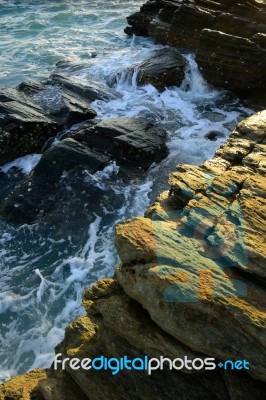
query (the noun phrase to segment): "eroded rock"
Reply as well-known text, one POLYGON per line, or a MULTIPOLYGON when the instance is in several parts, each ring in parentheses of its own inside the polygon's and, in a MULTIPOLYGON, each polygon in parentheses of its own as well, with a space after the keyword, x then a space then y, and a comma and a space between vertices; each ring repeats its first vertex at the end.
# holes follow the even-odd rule
POLYGON ((155 204, 150 207, 146 214, 146 218, 137 218, 118 225, 116 235, 116 245, 122 262, 117 271, 117 277, 127 294, 141 304, 148 312, 156 323, 179 341, 196 351, 215 356, 223 360, 230 358, 248 359, 251 364, 249 374, 256 379, 265 380, 266 340, 266 289, 264 281, 266 274, 265 218, 266 205, 265 201, 266 183, 264 170, 265 160, 265 131, 266 112, 264 111, 241 122, 214 158, 200 166, 180 165, 175 172, 170 175, 170 197, 165 193, 160 196, 155 204), (242 148, 235 142, 242 143, 242 148))
POLYGON ((244 98, 249 99, 251 103, 262 108, 265 103, 265 96, 261 89, 266 83, 265 65, 266 61, 266 48, 265 43, 266 26, 265 22, 266 8, 265 1, 248 1, 236 2, 232 0, 228 1, 212 1, 198 0, 194 1, 178 0, 169 1, 165 0, 149 1, 141 7, 140 11, 128 17, 128 22, 130 26, 125 29, 126 33, 131 34, 152 36, 162 43, 177 47, 189 49, 196 52, 198 62, 204 77, 211 83, 219 87, 223 87, 235 91, 244 98))

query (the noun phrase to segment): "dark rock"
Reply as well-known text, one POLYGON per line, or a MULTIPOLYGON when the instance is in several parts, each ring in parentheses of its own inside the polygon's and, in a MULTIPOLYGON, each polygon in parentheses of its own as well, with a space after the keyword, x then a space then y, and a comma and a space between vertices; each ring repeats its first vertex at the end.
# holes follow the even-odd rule
POLYGON ((49 182, 51 183, 59 179, 63 172, 69 171, 75 167, 81 165, 88 168, 92 174, 105 166, 109 160, 107 156, 85 146, 71 138, 67 138, 57 144, 58 145, 53 146, 44 153, 40 161, 34 169, 34 174, 38 176, 39 178, 44 177, 45 179, 49 178, 49 182))
POLYGON ((32 101, 17 90, 13 89, 5 89, 0 92, 0 165, 4 164, 18 157, 26 154, 40 151, 46 140, 50 137, 55 136, 60 129, 60 125, 56 121, 52 120, 49 116, 45 115, 41 107, 33 103, 32 101))
POLYGON ((219 87, 225 87, 234 91, 244 99, 252 99, 253 104, 257 104, 261 108, 261 100, 258 93, 266 83, 266 72, 265 68, 266 58, 266 26, 265 22, 266 16, 266 3, 258 0, 237 2, 229 0, 219 0, 215 1, 205 0, 190 1, 186 0, 158 0, 156 1, 148 1, 139 12, 127 17, 130 27, 126 29, 127 33, 152 36, 162 43, 178 47, 183 47, 196 52, 199 65, 205 78, 211 83, 219 87))
POLYGON ((165 48, 157 51, 149 58, 140 63, 130 67, 117 73, 115 77, 111 77, 110 82, 110 86, 111 86, 118 82, 125 74, 128 78, 132 78, 133 74, 137 71, 137 83, 140 85, 151 84, 159 90, 163 90, 165 87, 174 86, 180 86, 185 76, 185 70, 187 63, 185 59, 180 54, 176 49, 165 48))
MULTIPOLYGON (((102 189, 89 184, 84 184, 84 171, 93 174, 102 169, 114 160, 120 168, 118 179, 126 179, 138 176, 154 162, 162 160, 167 154, 167 149, 165 143, 166 133, 163 129, 156 127, 150 122, 143 119, 125 118, 114 118, 92 125, 91 123, 72 134, 71 138, 65 139, 48 149, 32 172, 19 187, 14 190, 2 203, 0 207, 0 214, 9 220, 18 223, 30 223, 36 219, 52 213, 59 220, 56 225, 60 226, 63 219, 70 218, 70 209, 73 217, 78 224, 77 209, 74 197, 81 204, 90 203, 90 215, 97 211, 102 197, 102 189), (67 181, 70 176, 70 185, 67 181), (83 197, 87 199, 80 201, 83 197)), ((81 223, 88 222, 80 212, 81 223)))
POLYGON ((218 131, 212 131, 208 132, 205 136, 205 138, 211 141, 215 141, 219 138, 224 138, 225 136, 224 134, 218 131))
POLYGON ((266 80, 265 68, 266 62, 266 49, 262 50, 258 45, 249 39, 231 35, 218 31, 203 29, 201 33, 201 45, 197 54, 197 60, 201 67, 201 71, 204 76, 208 77, 212 75, 211 81, 214 85, 227 88, 236 92, 247 93, 263 85, 266 80), (225 68, 225 64, 229 65, 225 68))
POLYGON ((137 80, 139 84, 145 84, 149 83, 156 87, 158 90, 162 90, 166 87, 171 86, 180 86, 185 76, 186 60, 179 54, 175 50, 171 49, 162 49, 157 52, 149 59, 141 63, 138 67, 139 72, 137 80))
POLYGON ((90 81, 84 82, 81 83, 77 78, 69 76, 63 73, 54 73, 49 77, 48 83, 52 83, 54 85, 58 85, 62 89, 63 93, 69 93, 76 96, 77 95, 84 100, 91 103, 96 100, 108 100, 117 98, 118 94, 102 82, 99 82, 94 79, 90 81))
POLYGON ((89 104, 96 100, 108 100, 119 96, 104 83, 92 80, 82 84, 75 78, 63 73, 52 74, 48 80, 41 83, 22 82, 16 89, 4 89, 0 91, 0 165, 4 164, 20 156, 35 152, 41 152, 43 147, 48 139, 55 136, 58 132, 65 128, 77 123, 92 119, 96 116, 96 112, 89 104))

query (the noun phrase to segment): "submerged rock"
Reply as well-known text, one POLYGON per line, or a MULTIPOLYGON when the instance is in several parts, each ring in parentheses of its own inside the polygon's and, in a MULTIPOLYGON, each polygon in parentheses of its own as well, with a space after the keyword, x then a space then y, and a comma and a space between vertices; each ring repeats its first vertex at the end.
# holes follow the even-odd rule
POLYGON ((265 97, 261 89, 266 85, 266 74, 265 70, 266 58, 266 49, 265 42, 266 26, 265 22, 266 14, 266 6, 264 1, 248 1, 236 2, 232 0, 224 1, 220 0, 216 1, 200 0, 193 1, 179 0, 168 1, 164 0, 149 1, 141 7, 140 11, 128 17, 128 22, 130 26, 125 29, 126 33, 131 34, 152 36, 162 43, 195 51, 197 56, 197 61, 205 78, 211 83, 219 87, 223 87, 235 91, 244 98, 247 98, 263 107, 265 103, 265 97))
MULTIPOLYGON (((102 195, 101 188, 86 183, 84 174, 91 175, 107 167, 110 163, 115 161, 119 172, 115 179, 126 180, 143 173, 154 162, 158 162, 167 156, 166 138, 166 131, 156 126, 147 120, 140 118, 112 118, 82 127, 69 137, 52 146, 45 152, 37 165, 32 172, 18 188, 0 203, 0 214, 11 221, 18 223, 29 223, 40 217, 60 210, 63 218, 67 218, 62 214, 69 214, 65 207, 75 207, 75 201, 67 201, 68 196, 81 200, 83 191, 85 193, 84 204, 90 203, 90 210, 89 215, 93 217, 93 211, 97 211, 102 195), (80 182, 77 186, 74 182, 80 182), (73 188, 74 193, 70 194, 73 188)), ((76 211, 73 217, 79 222, 76 211)), ((83 222, 88 223, 87 218, 83 218, 83 222)))

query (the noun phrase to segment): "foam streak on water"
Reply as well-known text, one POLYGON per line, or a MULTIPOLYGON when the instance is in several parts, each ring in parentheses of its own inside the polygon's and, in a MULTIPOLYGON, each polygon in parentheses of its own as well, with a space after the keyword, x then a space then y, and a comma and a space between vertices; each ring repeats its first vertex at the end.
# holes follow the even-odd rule
MULTIPOLYGON (((7 49, 3 54, 5 69, 14 68, 14 79, 9 75, 2 81, 7 85, 32 74, 27 62, 37 76, 43 76, 54 62, 66 56, 74 61, 83 62, 69 71, 84 83, 93 76, 108 83, 115 82, 113 87, 119 95, 117 99, 109 101, 96 101, 93 105, 97 112, 97 119, 120 116, 139 116, 147 118, 166 129, 168 133, 169 156, 159 165, 154 165, 141 181, 135 179, 125 184, 117 180, 119 168, 114 161, 102 171, 92 174, 85 170, 83 182, 89 191, 92 185, 102 192, 103 198, 87 227, 86 239, 78 242, 66 232, 59 237, 53 235, 53 220, 48 230, 37 224, 17 227, 0 220, 0 279, 1 283, 0 304, 1 327, 0 332, 0 380, 36 367, 48 367, 53 359, 53 349, 63 337, 65 326, 84 312, 81 303, 83 290, 102 277, 112 276, 118 260, 114 246, 114 225, 128 218, 143 214, 149 203, 160 191, 166 189, 167 175, 179 162, 198 164, 211 157, 238 121, 251 112, 240 105, 238 101, 227 94, 213 89, 204 81, 191 54, 186 54, 188 65, 185 79, 181 87, 175 87, 159 92, 151 85, 137 86, 138 64, 161 47, 144 38, 127 38, 121 33, 126 21, 121 16, 129 13, 128 2, 122 1, 107 2, 99 1, 62 2, 27 2, 9 1, 8 5, 0 3, 1 11, 5 16, 4 40, 2 47, 7 49), (217 131, 224 136, 213 142, 204 137, 211 131, 217 131), (100 54, 94 59, 88 60, 88 46, 98 49, 100 54), (38 57, 34 65, 34 53, 36 49, 32 44, 33 40, 38 41, 38 57), (13 54, 8 55, 8 43, 14 38, 13 54), (30 34, 29 25, 38 32, 37 39, 30 34), (110 194, 112 201, 111 206, 105 199, 106 192, 110 194), (18 38, 19 33, 26 36, 22 44, 18 38), (13 16, 14 4, 18 4, 17 15, 13 16), (24 23, 17 29, 24 14, 24 23), (13 63, 10 57, 15 57, 18 63, 13 63), (19 72, 23 64, 26 72, 19 72), (21 58, 15 52, 21 53, 21 58)), ((9 180, 15 176, 17 166, 26 175, 39 159, 38 155, 25 157, 3 167, 2 171, 9 180)), ((142 1, 132 1, 131 7, 137 9, 142 1)), ((0 75, 5 76, 1 66, 0 75)))

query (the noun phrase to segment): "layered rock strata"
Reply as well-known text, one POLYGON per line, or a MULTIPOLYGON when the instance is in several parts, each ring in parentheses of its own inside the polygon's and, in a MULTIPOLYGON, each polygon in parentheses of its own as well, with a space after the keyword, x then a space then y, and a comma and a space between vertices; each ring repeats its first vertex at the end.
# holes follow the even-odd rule
POLYGON ((131 34, 152 36, 162 43, 191 50, 196 52, 196 58, 204 77, 213 85, 235 91, 244 98, 248 98, 265 107, 265 97, 261 90, 266 83, 266 74, 265 70, 266 60, 266 5, 264 1, 250 0, 243 1, 225 0, 210 1, 206 0, 156 0, 145 3, 138 12, 128 17, 128 22, 130 26, 125 29, 126 33, 131 34))
MULTIPOLYGON (((115 279, 103 279, 85 291, 83 303, 87 314, 77 319, 67 327, 64 341, 56 348, 56 352, 70 358, 119 357, 167 357, 171 359, 188 357, 189 359, 215 357, 218 367, 213 371, 192 371, 185 368, 178 371, 167 369, 155 371, 150 377, 142 371, 124 370, 114 375, 108 370, 95 371, 75 370, 66 365, 66 370, 54 370, 53 365, 47 375, 39 379, 37 393, 47 400, 57 399, 61 381, 73 382, 68 389, 69 399, 83 400, 83 396, 91 400, 116 399, 181 399, 258 400, 263 398, 266 387, 266 295, 265 275, 266 261, 265 227, 266 213, 266 180, 265 176, 266 160, 266 110, 241 122, 212 159, 199 166, 181 165, 169 176, 170 191, 162 193, 154 204, 149 207, 145 216, 126 221, 116 227, 116 245, 121 261, 116 271, 115 279), (222 366, 228 360, 246 360, 249 364, 245 371, 236 371, 222 366)), ((3 398, 7 386, 2 385, 0 393, 3 399, 16 399, 15 394, 3 398)), ((20 387, 14 380, 16 391, 20 387)))

